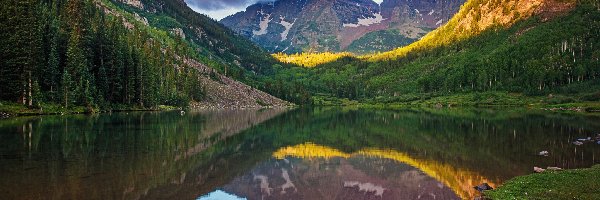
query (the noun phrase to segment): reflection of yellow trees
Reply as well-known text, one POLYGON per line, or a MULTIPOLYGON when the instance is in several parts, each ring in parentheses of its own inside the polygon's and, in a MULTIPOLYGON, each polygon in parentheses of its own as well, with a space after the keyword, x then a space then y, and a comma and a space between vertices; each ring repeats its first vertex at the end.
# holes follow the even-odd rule
POLYGON ((420 159, 414 158, 407 154, 389 149, 365 149, 352 153, 346 153, 329 147, 317 145, 312 143, 307 143, 294 146, 284 147, 273 153, 274 158, 282 159, 287 156, 294 157, 311 159, 316 158, 322 158, 329 159, 334 157, 349 158, 353 156, 363 156, 381 158, 394 160, 400 162, 405 163, 419 169, 429 176, 434 178, 450 188, 463 199, 471 199, 479 194, 472 186, 487 182, 493 187, 497 187, 497 182, 495 183, 491 180, 475 172, 455 167, 448 163, 443 163, 433 160, 420 159))
POLYGON ((308 68, 317 66, 318 65, 334 61, 344 57, 350 57, 353 55, 347 52, 337 53, 326 52, 324 53, 305 53, 295 54, 289 55, 282 53, 273 54, 273 57, 280 61, 280 62, 293 64, 308 68))
POLYGON ((314 143, 308 143, 289 147, 285 147, 280 149, 273 153, 273 156, 278 159, 282 159, 288 156, 303 158, 328 158, 336 157, 349 158, 351 155, 335 149, 323 146, 312 144, 314 143))

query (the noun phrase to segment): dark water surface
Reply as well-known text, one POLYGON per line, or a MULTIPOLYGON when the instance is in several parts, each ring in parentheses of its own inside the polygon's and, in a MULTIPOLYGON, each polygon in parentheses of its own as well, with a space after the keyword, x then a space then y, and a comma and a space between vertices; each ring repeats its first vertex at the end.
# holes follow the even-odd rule
POLYGON ((479 194, 471 187, 486 182, 495 187, 515 176, 530 174, 534 166, 542 167, 581 168, 600 163, 600 145, 589 141, 578 147, 572 142, 580 138, 595 137, 600 131, 600 117, 571 115, 522 110, 497 111, 491 110, 466 110, 396 111, 332 108, 313 108, 292 110, 233 110, 189 112, 183 115, 179 112, 114 113, 89 116, 46 116, 0 120, 0 199, 342 199, 452 199, 471 198, 479 194), (539 151, 549 151, 549 156, 538 156, 539 151))

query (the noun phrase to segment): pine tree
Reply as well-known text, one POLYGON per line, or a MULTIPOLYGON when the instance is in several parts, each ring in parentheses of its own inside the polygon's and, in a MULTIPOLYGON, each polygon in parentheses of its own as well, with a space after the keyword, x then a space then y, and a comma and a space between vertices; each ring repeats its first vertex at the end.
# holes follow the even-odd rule
POLYGON ((0 18, 1 22, 0 29, 2 40, 0 47, 1 60, 0 87, 1 91, 0 98, 6 100, 17 100, 22 104, 31 106, 33 102, 32 92, 33 86, 34 72, 39 66, 39 59, 42 57, 41 52, 41 30, 39 20, 37 16, 38 2, 34 0, 28 0, 24 1, 10 1, 5 3, 2 7, 0 18))
POLYGON ((71 92, 73 82, 70 74, 67 70, 66 67, 63 71, 61 79, 61 88, 62 86, 61 93, 61 98, 63 106, 67 109, 69 108, 70 102, 71 100, 72 102, 72 90, 71 92))
MULTIPOLYGON (((60 72, 59 65, 60 65, 59 58, 58 46, 59 40, 59 34, 55 31, 50 32, 54 34, 50 42, 50 51, 48 57, 48 66, 44 69, 43 79, 44 83, 48 85, 49 89, 49 96, 51 101, 54 101, 59 98, 56 97, 58 88, 60 72)), ((51 28, 52 31, 56 28, 51 28)))
POLYGON ((72 88, 74 92, 74 98, 76 102, 86 102, 83 95, 85 88, 86 81, 90 80, 83 80, 88 77, 84 77, 84 73, 87 73, 87 62, 83 53, 83 51, 80 45, 80 33, 78 29, 73 29, 69 42, 67 50, 66 61, 66 71, 70 72, 75 84, 74 88, 72 88))

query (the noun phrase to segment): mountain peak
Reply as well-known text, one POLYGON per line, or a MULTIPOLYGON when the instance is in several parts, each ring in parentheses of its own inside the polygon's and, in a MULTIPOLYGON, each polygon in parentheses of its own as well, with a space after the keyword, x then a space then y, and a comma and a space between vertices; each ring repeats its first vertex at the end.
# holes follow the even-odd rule
POLYGON ((385 0, 380 3, 370 0, 281 0, 273 2, 261 2, 250 6, 243 12, 227 17, 220 22, 243 36, 251 39, 271 52, 293 53, 298 52, 350 51, 359 54, 390 50, 398 46, 406 45, 417 40, 425 34, 447 22, 458 10, 464 0, 436 1, 432 0, 422 1, 392 0, 385 0))

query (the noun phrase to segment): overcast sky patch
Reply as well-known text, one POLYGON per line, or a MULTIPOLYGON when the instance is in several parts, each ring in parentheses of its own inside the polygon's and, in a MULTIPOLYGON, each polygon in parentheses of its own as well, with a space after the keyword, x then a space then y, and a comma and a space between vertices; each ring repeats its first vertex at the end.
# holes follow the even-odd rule
POLYGON ((275 1, 273 0, 185 0, 189 7, 198 12, 209 16, 214 19, 219 20, 223 18, 241 11, 244 11, 246 7, 258 2, 262 2, 275 1))
MULTIPOLYGON (((208 15, 210 17, 216 20, 220 20, 228 16, 244 10, 247 7, 258 2, 271 2, 277 0, 185 0, 189 7, 197 12, 208 15)), ((379 4, 384 0, 373 0, 379 4)))

